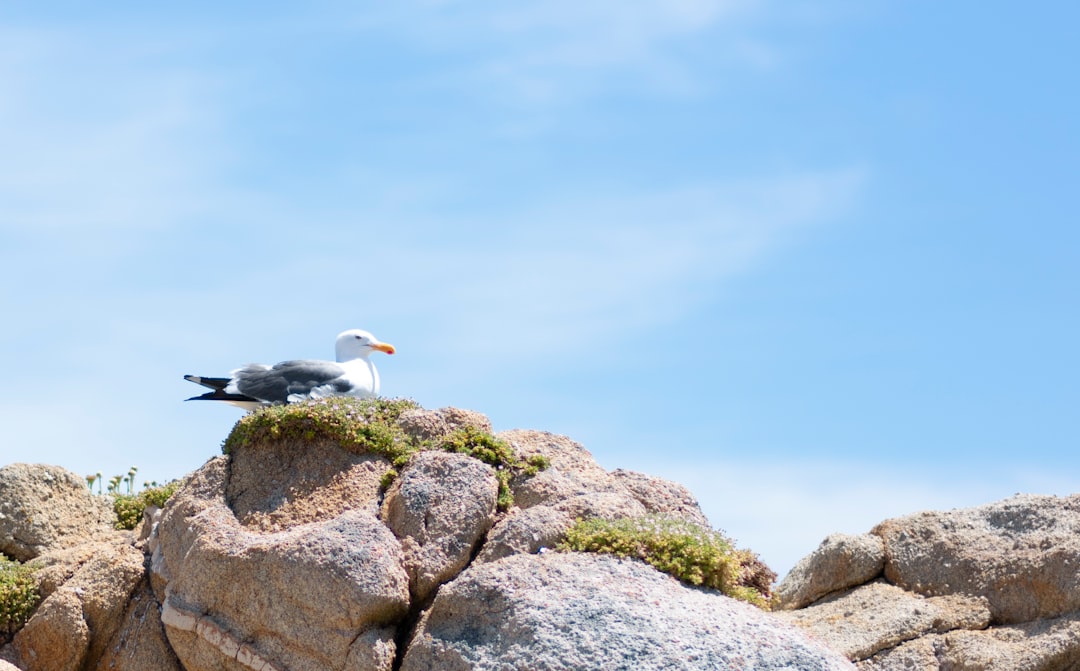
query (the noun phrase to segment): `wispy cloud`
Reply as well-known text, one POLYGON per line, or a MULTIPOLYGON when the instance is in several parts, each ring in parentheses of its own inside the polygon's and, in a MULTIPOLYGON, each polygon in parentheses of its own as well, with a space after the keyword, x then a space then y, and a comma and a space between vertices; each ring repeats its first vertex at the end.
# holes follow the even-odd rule
POLYGON ((798 235, 801 228, 823 220, 850 204, 862 179, 856 171, 843 171, 693 188, 661 190, 611 199, 600 197, 579 200, 518 215, 507 233, 491 249, 482 244, 454 250, 453 255, 435 249, 424 254, 415 289, 425 285, 443 293, 452 309, 438 316, 452 332, 467 329, 470 321, 490 310, 493 317, 472 336, 478 353, 544 357, 559 349, 569 333, 585 342, 633 337, 638 329, 660 327, 693 308, 717 282, 753 266, 761 257, 798 235), (504 351, 511 342, 514 352, 504 351))
MULTIPOLYGON (((273 320, 274 306, 284 300, 314 312, 333 313, 346 307, 433 334, 452 334, 457 357, 441 357, 436 365, 500 368, 512 360, 517 366, 531 365, 566 349, 568 338, 584 349, 597 343, 631 343, 640 331, 663 328, 712 298, 726 278, 754 267, 762 258, 802 236, 807 228, 830 219, 853 205, 865 178, 860 170, 842 170, 687 187, 658 188, 635 194, 555 196, 556 204, 521 203, 514 211, 476 211, 467 222, 452 215, 412 221, 406 213, 356 209, 347 214, 351 227, 313 212, 311 218, 331 222, 322 226, 310 224, 288 250, 289 259, 241 265, 209 290, 228 296, 243 294, 245 286, 276 286, 272 293, 247 296, 255 320, 261 314, 273 320), (280 283, 281 264, 320 279, 317 292, 305 283, 280 283)), ((278 231, 298 229, 302 222, 277 218, 268 227, 278 231)))
POLYGON ((429 50, 456 54, 458 64, 442 73, 446 83, 462 83, 502 103, 542 107, 595 97, 601 91, 622 90, 674 94, 695 93, 706 87, 718 64, 755 70, 776 65, 775 49, 750 35, 745 28, 758 16, 760 0, 648 0, 628 5, 607 0, 580 4, 565 0, 546 0, 525 5, 478 5, 443 1, 400 4, 373 17, 367 9, 354 25, 368 31, 373 26, 392 26, 392 30, 429 50))
MULTIPOLYGON (((8 29, 0 34, 0 84, 5 93, 0 118, 0 229, 46 232, 81 230, 97 232, 147 230, 172 225, 204 210, 205 187, 212 182, 215 163, 219 163, 212 106, 203 105, 213 84, 194 71, 137 65, 152 54, 140 43, 101 44, 105 36, 90 37, 76 32, 8 29)), ((55 243, 66 244, 62 236, 55 243)))

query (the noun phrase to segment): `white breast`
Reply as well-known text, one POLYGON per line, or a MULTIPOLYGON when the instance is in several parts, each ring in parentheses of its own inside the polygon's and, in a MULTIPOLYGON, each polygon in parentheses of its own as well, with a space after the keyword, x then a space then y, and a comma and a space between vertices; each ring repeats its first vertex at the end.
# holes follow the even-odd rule
POLYGON ((345 395, 363 398, 370 397, 378 394, 380 385, 378 373, 373 363, 366 359, 360 358, 338 364, 346 370, 344 377, 352 386, 352 390, 345 395))

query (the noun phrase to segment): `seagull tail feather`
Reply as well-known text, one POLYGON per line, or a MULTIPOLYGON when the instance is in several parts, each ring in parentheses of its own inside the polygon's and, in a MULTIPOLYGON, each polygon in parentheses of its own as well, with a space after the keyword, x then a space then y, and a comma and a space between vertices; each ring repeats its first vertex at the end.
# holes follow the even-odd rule
POLYGON ((214 390, 222 390, 228 385, 231 380, 230 378, 212 377, 207 377, 192 375, 184 375, 185 380, 195 383, 214 390))

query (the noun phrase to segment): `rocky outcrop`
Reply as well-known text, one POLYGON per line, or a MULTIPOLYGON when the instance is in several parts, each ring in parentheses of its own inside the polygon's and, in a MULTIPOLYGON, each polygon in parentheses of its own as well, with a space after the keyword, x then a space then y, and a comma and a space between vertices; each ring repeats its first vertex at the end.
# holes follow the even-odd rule
MULTIPOLYGON (((187 671, 272 668, 281 670, 308 671, 336 668, 388 669, 394 654, 394 623, 404 617, 409 608, 409 584, 400 543, 371 510, 375 502, 359 498, 340 511, 319 505, 320 489, 296 491, 284 483, 280 489, 294 494, 250 506, 273 516, 274 506, 313 511, 289 525, 280 516, 274 530, 263 530, 260 525, 245 526, 227 503, 231 465, 229 457, 218 457, 196 472, 168 505, 158 527, 152 565, 168 639, 187 671)), ((266 449, 266 461, 279 462, 277 452, 298 449, 298 445, 283 444, 266 449)), ((233 455, 234 460, 257 461, 257 455, 233 455)), ((288 480, 290 473, 278 473, 278 480, 288 480)))
POLYGON ((487 433, 493 432, 490 420, 483 414, 473 411, 450 407, 433 410, 428 410, 419 408, 405 411, 398 417, 398 423, 406 433, 415 438, 423 440, 432 440, 448 434, 457 429, 471 427, 487 433))
POLYGON ((995 623, 1010 624, 1055 617, 1080 610, 1080 572, 1077 568, 1080 557, 1080 496, 1062 498, 1043 496, 1021 495, 993 504, 961 511, 927 512, 884 522, 872 531, 883 539, 886 551, 885 575, 891 582, 912 591, 929 596, 960 593, 982 596, 987 600, 995 623))
POLYGON ((866 583, 881 575, 885 560, 884 543, 880 537, 871 534, 857 535, 835 534, 826 538, 815 551, 798 562, 778 588, 777 595, 787 609, 801 608, 832 592, 866 583))
POLYGON ((400 541, 405 557, 404 561, 414 600, 425 602, 436 587, 460 573, 465 567, 495 520, 498 484, 493 467, 465 455, 436 452, 425 452, 415 456, 407 469, 394 483, 386 494, 381 517, 400 541))
MULTIPOLYGON (((583 446, 567 437, 534 430, 510 430, 497 435, 507 441, 522 458, 542 455, 549 460, 549 467, 535 475, 514 483, 515 509, 501 519, 492 530, 478 560, 482 562, 491 561, 517 553, 531 553, 558 543, 577 518, 612 519, 641 516, 649 512, 634 491, 624 483, 629 479, 608 472, 599 466, 583 446)), ((697 512, 681 514, 704 520, 704 516, 690 496, 688 501, 678 502, 697 512)))
POLYGON ((87 543, 71 548, 46 552, 34 561, 42 601, 26 625, 15 635, 11 646, 25 671, 74 671, 99 668, 120 671, 181 671, 165 640, 157 604, 149 590, 143 552, 133 546, 129 538, 118 536, 105 541, 87 543))
POLYGON ((405 655, 402 671, 479 671, 509 669, 549 670, 564 669, 634 669, 640 671, 711 669, 799 669, 825 671, 852 669, 849 662, 758 609, 706 590, 690 588, 638 562, 601 555, 550 552, 542 554, 517 555, 492 563, 474 565, 439 592, 430 610, 425 613, 405 655))
POLYGON ((857 662, 864 671, 978 669, 989 671, 1080 669, 1080 496, 1064 497, 1020 495, 999 502, 970 509, 920 513, 883 522, 865 536, 832 536, 794 568, 777 590, 783 606, 791 610, 785 617, 857 662))
POLYGON ((661 514, 681 518, 704 527, 710 527, 709 523, 699 506, 696 499, 687 488, 677 483, 638 472, 617 469, 611 472, 611 476, 625 488, 650 513, 661 514))
POLYGON ((162 510, 148 510, 139 532, 115 532, 103 497, 90 496, 80 478, 53 467, 17 467, 16 488, 0 489, 7 538, 33 563, 42 603, 0 655, 23 671, 274 671, 519 668, 524 669, 605 668, 671 669, 742 668, 828 671, 854 668, 839 655, 811 641, 798 627, 714 591, 687 586, 639 561, 553 550, 578 518, 614 519, 662 514, 705 527, 709 524, 689 492, 677 484, 642 474, 603 470, 581 445, 564 436, 521 430, 499 433, 515 456, 496 468, 470 456, 436 450, 415 452, 407 460, 391 448, 403 436, 426 441, 491 429, 486 417, 469 411, 414 409, 401 414, 392 430, 372 433, 383 447, 369 451, 348 440, 328 440, 312 427, 227 443, 228 451, 189 475, 162 510), (51 502, 81 508, 72 524, 61 512, 44 512, 51 502), (530 457, 543 457, 546 469, 525 468, 530 457), (41 531, 33 528, 38 519, 49 521, 41 531))
MULTIPOLYGON (((550 466, 536 474, 521 474, 511 482, 515 505, 500 515, 496 508, 499 484, 495 469, 469 456, 435 451, 415 453, 384 493, 374 484, 391 467, 387 459, 346 449, 331 442, 297 443, 286 439, 234 445, 229 455, 212 460, 191 476, 165 509, 151 541, 153 580, 169 642, 188 671, 260 669, 388 669, 407 655, 405 649, 418 618, 426 624, 456 610, 438 597, 460 583, 470 566, 490 566, 497 574, 510 569, 510 554, 536 559, 537 541, 554 547, 577 517, 620 517, 667 511, 699 522, 705 519, 687 491, 674 483, 629 473, 614 475, 599 467, 584 448, 570 439, 535 430, 500 433, 521 460, 542 454, 550 466), (432 616, 419 616, 430 603, 432 616)), ((482 429, 487 422, 473 412, 412 410, 401 417, 401 426, 412 435, 430 440, 465 426, 482 429)), ((705 597, 720 610, 731 600, 718 594, 692 590, 642 564, 627 562, 639 576, 655 576, 677 596, 691 600, 705 597)), ((645 657, 660 668, 679 656, 673 649, 651 648, 645 657)), ((471 607, 488 621, 499 620, 502 605, 478 602, 471 607)), ((623 582, 619 576, 607 576, 608 590, 623 582)), ((551 589, 573 591, 577 587, 552 585, 551 589)), ((604 590, 603 580, 591 589, 604 590)))
POLYGON ((60 467, 19 463, 0 468, 0 553, 20 561, 30 560, 50 549, 68 548, 112 534, 116 517, 107 501, 91 494, 83 478, 60 467))

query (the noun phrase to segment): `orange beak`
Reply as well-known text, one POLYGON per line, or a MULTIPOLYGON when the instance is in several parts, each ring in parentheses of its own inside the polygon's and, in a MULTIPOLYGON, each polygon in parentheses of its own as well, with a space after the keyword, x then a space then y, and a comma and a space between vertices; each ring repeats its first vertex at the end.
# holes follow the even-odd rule
POLYGON ((374 343, 370 345, 372 349, 380 351, 390 355, 394 354, 396 350, 393 346, 387 343, 374 343))

